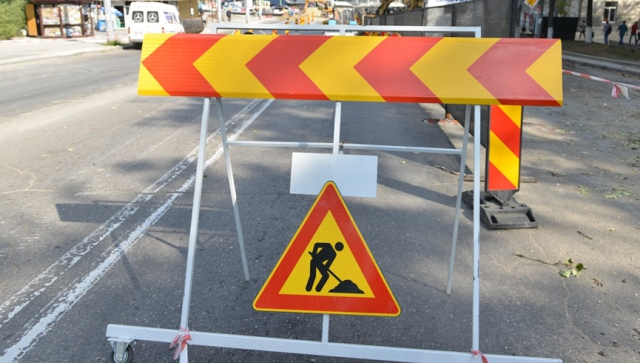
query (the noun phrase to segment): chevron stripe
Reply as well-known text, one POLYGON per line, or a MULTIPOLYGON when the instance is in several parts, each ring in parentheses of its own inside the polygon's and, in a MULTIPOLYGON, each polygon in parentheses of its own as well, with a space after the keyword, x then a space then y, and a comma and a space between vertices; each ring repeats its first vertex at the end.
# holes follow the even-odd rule
POLYGON ((430 102, 437 103, 441 101, 432 93, 410 68, 441 39, 425 37, 417 41, 411 38, 386 38, 373 50, 354 67, 360 74, 387 102, 430 102), (387 65, 388 70, 381 71, 387 65))
MULTIPOLYGON (((548 51, 550 47, 560 41, 552 39, 541 39, 537 41, 530 40, 529 46, 522 46, 522 39, 505 38, 500 39, 468 68, 469 73, 487 89, 501 104, 524 105, 534 104, 539 105, 557 106, 562 105, 551 94, 526 72, 535 63, 541 63, 533 68, 536 75, 540 67, 548 67, 548 62, 540 61, 540 57, 548 51), (489 68, 504 65, 495 72, 486 72, 489 68), (518 48, 518 52, 513 51, 514 46, 518 48)), ((557 69, 561 76, 561 67, 557 69)), ((551 68, 547 68, 545 72, 548 73, 551 68)), ((556 57, 561 60, 561 55, 556 57)), ((561 85, 561 81, 555 85, 561 85)), ((543 78, 549 75, 544 74, 543 78)))
POLYGON ((410 68, 416 75, 443 103, 460 104, 485 104, 489 102, 493 104, 498 103, 494 96, 467 70, 472 64, 492 47, 499 40, 486 38, 469 40, 462 38, 444 38, 410 68), (464 92, 461 92, 461 85, 464 85, 464 92))
POLYGON ((273 40, 278 36, 271 35, 256 36, 251 35, 235 35, 224 37, 208 50, 193 64, 203 75, 213 88, 217 90, 222 97, 239 98, 255 98, 268 99, 275 98, 245 65, 273 40))
POLYGON ((324 43, 299 66, 306 74, 325 94, 330 100, 383 102, 384 100, 376 90, 356 71, 355 67, 361 60, 381 43, 386 38, 380 37, 346 37, 334 36, 324 43))
MULTIPOLYGON (((519 184, 520 164, 520 160, 518 156, 511 151, 509 147, 492 132, 490 132, 489 139, 489 161, 513 186, 517 186, 519 184)), ((508 188, 498 188, 496 189, 505 190, 512 189, 513 187, 508 188)), ((494 177, 491 175, 490 179, 494 177)))
POLYGON ((519 189, 516 185, 511 182, 493 163, 489 162, 487 171, 488 175, 491 175, 491 178, 487 180, 487 191, 498 191, 515 190, 519 189))
POLYGON ((515 155, 519 158, 521 142, 521 131, 520 127, 521 119, 521 106, 492 106, 491 111, 491 116, 490 129, 505 145, 515 155))
POLYGON ((551 47, 534 62, 526 71, 534 81, 538 83, 552 98, 558 102, 558 105, 562 105, 563 96, 562 95, 562 76, 554 76, 552 72, 557 72, 561 75, 562 63, 562 57, 561 40, 556 40, 551 47))

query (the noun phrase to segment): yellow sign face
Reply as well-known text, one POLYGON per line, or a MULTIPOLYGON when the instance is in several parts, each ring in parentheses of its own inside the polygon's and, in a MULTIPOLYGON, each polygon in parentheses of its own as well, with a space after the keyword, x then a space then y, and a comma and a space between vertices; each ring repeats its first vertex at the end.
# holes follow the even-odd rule
MULTIPOLYGON (((295 294, 308 294, 322 296, 350 295, 350 293, 331 292, 332 288, 340 282, 333 276, 321 288, 319 292, 313 287, 310 291, 306 291, 306 287, 309 283, 311 254, 301 256, 292 271, 289 277, 285 282, 280 292, 282 294, 297 295, 295 294)), ((331 272, 340 277, 348 277, 362 292, 362 297, 374 297, 374 296, 351 250, 348 245, 343 244, 343 249, 338 252, 336 257, 330 267, 331 272)), ((331 212, 328 212, 324 219, 311 241, 306 247, 305 251, 313 251, 315 243, 312 241, 344 241, 345 239, 340 230, 331 212)), ((317 287, 322 275, 318 273, 312 284, 317 287)))

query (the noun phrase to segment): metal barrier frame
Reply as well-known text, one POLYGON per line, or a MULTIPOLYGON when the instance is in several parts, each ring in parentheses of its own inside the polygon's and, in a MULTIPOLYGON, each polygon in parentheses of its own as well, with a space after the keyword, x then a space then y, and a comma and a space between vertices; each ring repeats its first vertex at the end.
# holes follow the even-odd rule
MULTIPOLYGON (((479 280, 480 184, 480 137, 474 137, 473 184, 473 285, 472 310, 472 346, 469 352, 455 352, 366 345, 335 343, 329 342, 329 314, 323 314, 322 341, 273 338, 189 331, 188 325, 203 179, 206 143, 211 104, 211 98, 205 98, 203 106, 193 205, 187 257, 186 271, 180 329, 168 329, 108 324, 106 335, 113 348, 115 362, 127 362, 129 345, 137 340, 171 343, 189 341, 180 354, 180 363, 188 363, 188 345, 204 346, 311 355, 403 362, 445 362, 460 363, 479 362, 487 358, 493 363, 517 363, 521 362, 562 363, 557 359, 492 355, 479 353, 479 280)), ((463 188, 469 130, 471 105, 466 106, 462 149, 340 143, 341 102, 335 103, 333 143, 238 141, 227 139, 221 99, 216 97, 216 107, 225 159, 245 281, 249 281, 249 273, 228 146, 306 148, 321 148, 332 149, 332 154, 338 154, 340 149, 429 153, 460 155, 461 159, 447 290, 448 295, 451 289, 463 188)), ((212 34, 222 30, 250 29, 302 31, 337 31, 343 36, 349 31, 373 31, 431 33, 471 33, 477 38, 481 37, 481 27, 391 26, 299 25, 256 24, 219 24, 213 23, 212 34)), ((480 135, 481 114, 479 105, 474 105, 474 135, 480 135)))

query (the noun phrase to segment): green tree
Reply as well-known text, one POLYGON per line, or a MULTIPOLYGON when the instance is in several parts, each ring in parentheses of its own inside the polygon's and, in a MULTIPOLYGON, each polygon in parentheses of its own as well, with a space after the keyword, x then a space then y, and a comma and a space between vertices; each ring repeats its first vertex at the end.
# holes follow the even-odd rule
POLYGON ((26 28, 25 5, 27 0, 0 0, 0 39, 9 39, 19 34, 20 30, 26 28))

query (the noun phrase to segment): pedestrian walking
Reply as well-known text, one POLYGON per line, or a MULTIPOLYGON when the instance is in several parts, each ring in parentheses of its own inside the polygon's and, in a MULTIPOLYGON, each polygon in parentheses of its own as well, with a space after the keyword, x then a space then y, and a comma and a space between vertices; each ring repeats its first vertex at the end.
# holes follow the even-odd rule
POLYGON ((638 43, 638 35, 637 37, 638 29, 638 22, 636 21, 631 27, 631 31, 630 35, 629 44, 631 44, 631 39, 634 38, 635 38, 635 44, 637 47, 638 43))
POLYGON ((585 33, 586 29, 586 21, 582 20, 584 21, 579 25, 579 31, 580 31, 579 35, 579 39, 583 38, 584 37, 586 39, 585 33))
POLYGON ((606 45, 610 44, 608 42, 608 38, 612 31, 612 29, 611 25, 608 20, 607 20, 603 28, 604 40, 604 44, 606 45))
POLYGON ((226 15, 229 23, 231 20, 231 11, 229 8, 226 13, 226 15))
POLYGON ((618 27, 619 37, 620 35, 619 45, 623 45, 623 39, 625 35, 628 30, 628 28, 626 24, 626 21, 623 21, 621 25, 618 27))

